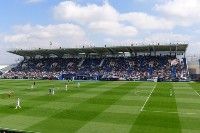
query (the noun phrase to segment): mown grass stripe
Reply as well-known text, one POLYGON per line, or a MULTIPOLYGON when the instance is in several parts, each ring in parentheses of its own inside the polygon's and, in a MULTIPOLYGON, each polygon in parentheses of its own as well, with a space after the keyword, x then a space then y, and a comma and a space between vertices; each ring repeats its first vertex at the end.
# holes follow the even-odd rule
POLYGON ((199 126, 200 122, 200 110, 199 112, 200 107, 200 103, 199 98, 200 98, 198 94, 199 92, 199 87, 198 83, 184 83, 186 84, 172 84, 174 85, 174 89, 176 94, 177 108, 180 113, 179 112, 179 116, 181 127, 182 133, 184 133, 188 132, 188 131, 192 133, 196 133, 198 129, 199 130, 200 130, 199 126), (185 113, 189 113, 190 112, 194 113, 194 115, 190 115, 184 114, 185 113), (183 90, 180 88, 184 85, 185 87, 185 89, 183 90), (181 92, 181 96, 180 94, 181 92), (185 112, 183 113, 181 112, 185 112), (178 94, 180 95, 177 95, 178 94), (185 97, 186 96, 188 97, 185 97))
MULTIPOLYGON (((99 99, 103 99, 100 97, 109 94, 112 96, 110 92, 115 92, 115 88, 116 89, 122 88, 122 86, 125 86, 126 82, 120 84, 116 82, 111 82, 108 84, 114 86, 112 87, 108 87, 108 90, 100 94, 95 97, 91 98, 80 104, 70 109, 67 109, 49 118, 44 121, 33 126, 27 129, 35 128, 33 127, 39 127, 37 126, 45 123, 51 119, 62 119, 75 121, 79 121, 83 124, 73 125, 70 124, 72 123, 65 122, 65 124, 69 126, 65 127, 62 127, 63 131, 65 128, 67 132, 75 132, 78 130, 101 113, 116 101, 122 96, 126 94, 125 92, 124 92, 116 98, 112 100, 107 100, 111 102, 107 103, 109 104, 105 104, 101 103, 98 104, 100 105, 103 105, 98 107, 100 107, 97 111, 95 107, 94 109, 90 108, 88 111, 88 109, 84 107, 88 105, 87 104, 91 105, 92 104, 97 104, 99 103, 96 103, 97 101, 100 102, 99 99), (71 128, 71 129, 72 130, 68 130, 68 128, 71 128), (74 127, 72 128, 72 126, 74 127), (74 128, 75 127, 77 128, 74 128)), ((52 128, 53 125, 49 127, 52 128)))
MULTIPOLYGON (((18 93, 17 93, 20 98, 21 96, 22 102, 22 109, 18 110, 14 110, 14 108, 16 100, 13 99, 14 97, 16 94, 12 97, 13 101, 9 104, 14 107, 12 108, 10 108, 8 104, 8 106, 2 106, 5 108, 1 108, 1 112, 2 114, 4 109, 5 111, 5 113, 8 114, 17 114, 23 116, 29 116, 27 112, 31 112, 31 110, 37 108, 38 110, 34 113, 38 115, 30 114, 30 115, 36 117, 40 114, 40 109, 36 107, 39 106, 41 106, 43 104, 47 104, 47 103, 52 101, 45 101, 37 100, 39 104, 37 105, 32 105, 31 103, 35 102, 35 98, 36 99, 39 97, 35 95, 33 99, 24 100, 23 98, 27 95, 24 95, 24 93, 20 93, 21 91, 20 90, 22 90, 23 91, 22 87, 19 88, 19 90, 17 90, 19 93, 18 93)), ((97 85, 92 86, 92 84, 96 84, 94 83, 85 82, 85 83, 80 84, 82 85, 81 88, 84 88, 79 91, 76 91, 72 93, 71 94, 77 93, 81 93, 81 92, 92 88, 97 85), (85 84, 88 87, 86 88, 85 89, 85 84)), ((4 116, 4 121, 7 119, 8 115, 3 115, 3 117, 0 118, 2 119, 4 116)), ((57 101, 58 99, 59 98, 55 99, 55 97, 59 97, 60 98, 58 93, 58 95, 54 96, 54 101, 57 101)), ((8 100, 8 96, 6 94, 4 98, 3 96, 3 99, 8 100)), ((109 82, 102 83, 104 82, 100 83, 99 84, 99 85, 103 85, 108 83, 109 82)), ((47 91, 42 88, 41 91, 42 92, 47 91)), ((46 85, 45 82, 44 83, 39 86, 46 85)), ((50 112, 47 110, 50 108, 46 108, 46 112, 50 112)), ((28 94, 31 95, 31 91, 29 91, 28 94)), ((61 92, 60 95, 63 97, 62 93, 64 92, 61 92)), ((0 125, 2 122, 2 124, 5 122, 2 121, 1 120, 0 125)), ((15 124, 13 123, 11 123, 10 125, 12 128, 12 124, 15 124)), ((52 115, 56 113, 54 111, 52 115)), ((49 97, 48 93, 46 96, 49 97)), ((59 82, 57 82, 58 84, 59 86, 59 82)), ((76 89, 78 88, 74 88, 72 89, 76 89)), ((63 110, 59 110, 59 112, 61 111, 63 110)), ((66 94, 69 95, 71 95, 70 94, 66 94)), ((46 117, 44 114, 43 117, 45 116, 46 117)), ((21 128, 24 129, 24 127, 21 128)), ((21 82, 23 81, 18 81, 21 82)), ((15 127, 14 125, 13 126, 15 127)))
POLYGON ((0 94, 0 123, 1 127, 7 127, 11 129, 27 130, 52 133, 79 132, 81 133, 86 132, 105 132, 114 133, 121 132, 125 133, 129 132, 140 133, 179 133, 181 128, 181 133, 195 133, 200 131, 199 125, 200 123, 200 97, 195 92, 195 91, 200 94, 200 83, 165 83, 143 82, 109 82, 111 81, 103 82, 81 82, 81 88, 76 87, 76 82, 70 82, 68 92, 65 91, 65 85, 68 83, 64 81, 27 80, 0 80, 0 93, 5 92, 4 94, 0 94), (22 109, 14 109, 17 96, 21 98, 21 103, 22 109), (157 86, 146 103, 143 111, 140 111, 155 84, 157 84, 157 86), (56 92, 54 96, 48 94, 48 89, 53 86, 55 86, 56 92), (7 93, 9 90, 14 91, 11 99, 9 101, 7 93), (173 87, 174 94, 171 98, 169 95, 169 88, 173 87), (30 90, 30 85, 35 81, 37 88, 30 90))
POLYGON ((175 97, 174 95, 170 96, 170 92, 169 88, 173 88, 171 83, 165 83, 164 85, 161 83, 157 83, 157 85, 151 96, 146 104, 144 111, 141 111, 136 120, 130 131, 130 132, 139 133, 153 133, 157 132, 162 133, 168 133, 173 131, 173 133, 181 133, 181 129, 180 122, 179 118, 178 113, 174 113, 175 112, 177 112, 175 97), (160 97, 164 97, 166 98, 158 101, 157 101, 153 99, 158 98, 160 97), (149 126, 151 130, 144 130, 144 128, 148 128, 149 126), (173 112, 173 113, 162 113, 164 112, 173 112), (166 105, 169 108, 165 108, 166 105), (165 130, 162 129, 165 128, 165 130))
MULTIPOLYGON (((135 89, 144 85, 143 83, 131 83, 131 84, 126 91, 127 93, 122 96, 114 103, 108 107, 101 113, 89 122, 82 127, 82 128, 77 131, 80 132, 87 132, 94 131, 99 132, 95 130, 97 129, 95 128, 101 129, 101 126, 99 126, 103 123, 105 123, 106 126, 104 128, 111 133, 122 132, 120 131, 126 132, 128 132, 137 117, 139 111, 141 107, 140 106, 138 110, 138 107, 134 105, 138 102, 132 101, 126 102, 125 100, 122 99, 127 96, 132 96, 132 100, 136 99, 134 98, 138 98, 140 97, 136 97, 133 92, 135 91, 135 89), (134 103, 130 106, 127 106, 123 105, 126 103, 134 103), (95 124, 93 123, 99 123, 94 127, 90 127, 95 124), (118 127, 120 127, 122 128, 119 131, 118 127), (121 104, 122 102, 120 101, 125 101, 123 104, 121 104), (109 126, 112 125, 114 126, 109 126), (122 124, 123 126, 121 127, 122 124)), ((118 90, 117 88, 116 90, 118 90)))

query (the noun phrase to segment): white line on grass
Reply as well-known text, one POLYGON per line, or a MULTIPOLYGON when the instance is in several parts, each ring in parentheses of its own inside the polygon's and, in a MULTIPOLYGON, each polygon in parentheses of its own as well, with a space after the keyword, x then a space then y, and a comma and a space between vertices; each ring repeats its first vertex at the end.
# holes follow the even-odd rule
POLYGON ((194 88, 194 90, 199 97, 200 95, 194 88))
POLYGON ((145 106, 152 93, 156 87, 156 85, 155 85, 150 94, 146 100, 143 106, 142 105, 141 111, 143 111, 143 109, 145 106))
POLYGON ((198 113, 189 113, 175 112, 170 112, 162 111, 156 110, 158 111, 145 110, 141 110, 146 112, 150 112, 159 113, 157 112, 162 113, 175 114, 180 114, 193 115, 198 113))
POLYGON ((9 92, 7 92, 1 92, 0 94, 5 94, 9 92))
MULTIPOLYGON (((5 94, 9 92, 7 92, 0 92, 0 94, 5 94)), ((10 91, 13 93, 15 91, 10 91)))

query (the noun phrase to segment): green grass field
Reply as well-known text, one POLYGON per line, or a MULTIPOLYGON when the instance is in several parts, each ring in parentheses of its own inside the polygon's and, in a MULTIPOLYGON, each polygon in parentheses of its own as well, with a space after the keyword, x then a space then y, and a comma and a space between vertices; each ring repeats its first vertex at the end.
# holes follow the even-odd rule
POLYGON ((0 80, 0 129, 15 130, 22 130, 27 132, 54 133, 69 133, 73 132, 80 133, 159 133, 200 133, 200 83, 185 83, 171 82, 165 83, 143 82, 94 82, 80 82, 82 87, 78 88, 76 86, 77 82, 69 82, 67 93, 65 90, 66 81, 20 80, 0 80), (21 99, 21 109, 15 109, 17 96, 21 99), (49 95, 49 89, 55 86, 55 95, 49 95), (31 85, 35 81, 37 87, 31 90, 31 85), (13 91, 12 94, 11 99, 8 98, 8 91, 13 91), (172 88, 173 95, 170 97, 170 88, 172 88))

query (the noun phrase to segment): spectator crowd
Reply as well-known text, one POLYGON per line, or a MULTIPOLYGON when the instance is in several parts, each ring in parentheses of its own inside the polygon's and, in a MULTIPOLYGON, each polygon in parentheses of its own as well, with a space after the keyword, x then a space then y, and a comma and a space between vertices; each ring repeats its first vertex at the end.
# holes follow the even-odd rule
POLYGON ((96 58, 92 57, 84 58, 52 58, 30 59, 25 59, 18 64, 17 67, 13 68, 4 74, 4 78, 8 78, 27 79, 27 78, 34 79, 58 79, 60 75, 65 74, 91 75, 98 75, 99 79, 110 80, 108 79, 127 80, 145 80, 157 78, 164 81, 170 81, 175 79, 178 80, 184 80, 189 78, 188 75, 189 75, 186 60, 186 58, 178 59, 174 56, 167 55, 163 56, 144 56, 122 57, 106 57, 96 58))

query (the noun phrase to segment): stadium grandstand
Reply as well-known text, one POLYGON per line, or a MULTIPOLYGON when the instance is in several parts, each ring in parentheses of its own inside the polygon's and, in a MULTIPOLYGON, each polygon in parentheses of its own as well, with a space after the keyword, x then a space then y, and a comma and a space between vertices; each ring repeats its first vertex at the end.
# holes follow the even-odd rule
POLYGON ((2 75, 4 78, 19 79, 41 79, 76 80, 117 80, 140 81, 190 81, 188 65, 186 58, 186 51, 189 44, 168 44, 162 45, 158 43, 158 44, 139 45, 133 44, 129 46, 117 46, 107 47, 106 45, 103 47, 91 47, 71 48, 44 49, 40 48, 32 50, 15 49, 7 52, 18 55, 24 58, 14 67, 2 75))

